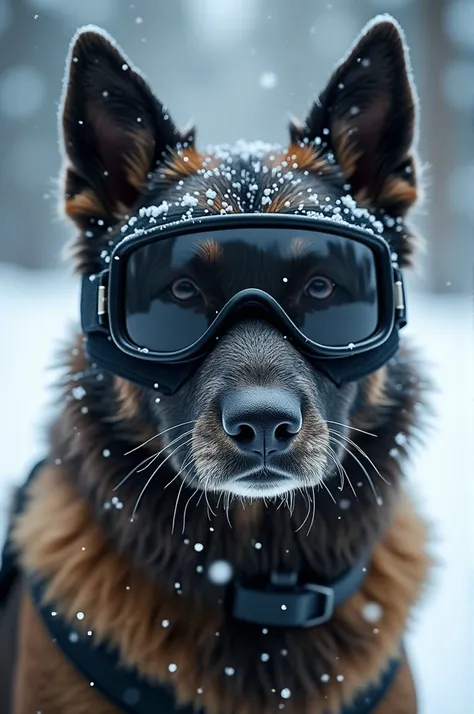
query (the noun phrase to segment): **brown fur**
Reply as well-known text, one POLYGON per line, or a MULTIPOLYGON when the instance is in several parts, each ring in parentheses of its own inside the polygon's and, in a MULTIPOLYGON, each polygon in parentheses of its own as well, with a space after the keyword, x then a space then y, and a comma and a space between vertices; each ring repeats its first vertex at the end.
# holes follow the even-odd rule
MULTIPOLYGON (((356 149, 353 142, 351 133, 347 126, 346 122, 340 121, 335 121, 332 130, 332 135, 334 143, 338 148, 338 162, 341 167, 345 177, 349 180, 355 173, 358 161, 362 153, 361 149, 356 149)), ((356 196, 357 201, 360 197, 356 196)))
MULTIPOLYGON (((133 420, 141 418, 139 409, 140 405, 140 400, 139 396, 140 390, 136 385, 129 381, 119 377, 115 378, 116 391, 118 396, 119 406, 117 413, 117 420, 133 420)), ((149 436, 152 436, 151 432, 149 436)))
POLYGON ((286 152, 276 157, 270 166, 280 166, 284 161, 287 165, 283 167, 287 171, 295 170, 315 172, 323 172, 328 169, 328 162, 321 156, 320 156, 313 146, 301 144, 291 144, 286 152))
POLYGON ((20 656, 17 665, 15 693, 15 704, 12 714, 35 714, 40 711, 47 714, 116 714, 117 710, 104 700, 100 693, 76 671, 62 655, 45 629, 28 595, 25 591, 22 598, 19 637, 20 656))
MULTIPOLYGON (((14 541, 26 571, 49 579, 45 598, 75 626, 92 630, 95 642, 109 641, 118 647, 124 662, 138 667, 142 673, 160 681, 171 681, 180 700, 195 700, 197 687, 203 687, 202 700, 211 712, 249 714, 254 711, 251 700, 225 686, 211 667, 197 680, 195 662, 208 658, 213 645, 212 635, 223 626, 222 611, 217 607, 197 607, 191 599, 161 590, 135 569, 127 558, 119 555, 95 523, 88 507, 68 481, 67 474, 59 468, 48 467, 30 489, 30 502, 23 516, 18 519, 14 533, 14 541), (170 675, 167 668, 169 661, 178 664, 178 672, 170 675), (86 614, 84 621, 79 623, 75 616, 79 610, 86 614), (171 622, 169 628, 162 628, 161 621, 165 618, 171 622), (190 607, 194 616, 189 618, 190 607)), ((399 503, 394 520, 374 552, 367 577, 360 591, 339 609, 331 622, 318 628, 292 634, 289 649, 297 648, 301 638, 311 641, 317 658, 319 650, 336 649, 340 628, 352 630, 359 643, 357 656, 350 650, 342 651, 329 683, 307 682, 308 689, 284 704, 288 712, 322 712, 325 705, 333 709, 350 700, 359 689, 377 678, 390 656, 396 655, 412 604, 418 598, 428 565, 424 552, 425 528, 404 497, 399 503), (364 604, 371 601, 381 603, 384 615, 379 628, 363 620, 361 613, 364 604), (344 682, 336 681, 337 671, 344 672, 344 682)), ((261 707, 260 712, 272 711, 272 707, 261 707)), ((397 709, 381 709, 394 714, 397 709)))
POLYGON ((386 182, 386 183, 380 196, 380 204, 389 208, 403 206, 405 210, 414 205, 418 198, 418 191, 416 186, 399 177, 393 177, 386 182))
POLYGON ((384 699, 374 712, 374 714, 416 714, 417 710, 417 700, 414 682, 413 678, 406 656, 405 656, 396 678, 392 687, 384 699))
POLYGON ((192 146, 188 146, 179 151, 173 151, 170 156, 165 162, 165 164, 161 172, 166 179, 172 181, 178 180, 191 175, 203 168, 203 161, 204 157, 192 146))
POLYGON ((364 384, 367 395, 367 402, 372 406, 383 406, 387 404, 386 385, 388 376, 386 367, 382 367, 382 368, 371 374, 364 380, 364 384))
POLYGON ((133 147, 133 152, 124 157, 126 169, 126 177, 131 186, 135 188, 137 192, 141 192, 143 188, 147 175, 151 168, 151 161, 150 159, 151 149, 154 145, 153 137, 144 133, 136 133, 130 136, 130 143, 133 147))
POLYGON ((98 217, 106 215, 106 211, 104 207, 100 202, 96 194, 92 190, 88 189, 67 199, 65 203, 65 211, 68 217, 75 221, 83 222, 86 217, 98 217))

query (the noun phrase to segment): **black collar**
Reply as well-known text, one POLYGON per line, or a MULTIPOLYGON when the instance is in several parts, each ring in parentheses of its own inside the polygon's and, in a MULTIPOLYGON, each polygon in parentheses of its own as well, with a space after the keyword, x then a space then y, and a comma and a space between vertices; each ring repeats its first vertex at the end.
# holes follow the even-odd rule
POLYGON ((320 625, 331 619, 335 608, 344 602, 357 591, 365 578, 369 556, 366 556, 334 582, 316 583, 309 582, 301 583, 297 572, 275 572, 271 574, 270 582, 261 589, 237 582, 233 584, 232 595, 231 613, 234 618, 255 624, 281 628, 308 628, 320 625))
MULTIPOLYGON (((29 585, 33 602, 53 640, 67 659, 113 704, 128 714, 172 714, 176 712, 183 714, 196 714, 195 706, 178 707, 172 689, 165 685, 148 682, 134 669, 124 667, 120 662, 119 653, 112 648, 94 644, 88 635, 75 632, 69 623, 50 605, 44 605, 45 583, 31 578, 29 585)), ((334 608, 346 600, 357 590, 364 579, 368 558, 366 558, 333 583, 298 583, 298 573, 274 573, 269 584, 262 588, 253 587, 249 584, 234 583, 229 605, 231 614, 235 618, 262 626, 290 628, 305 628, 317 626, 331 619, 334 608)), ((350 707, 343 709, 340 714, 370 714, 387 693, 397 674, 400 658, 389 663, 379 682, 360 694, 350 707)), ((0 579, 0 605, 4 601, 18 571, 7 541, 4 551, 0 579)), ((25 487, 38 473, 44 462, 34 468, 27 482, 18 493, 16 513, 23 511, 25 487)))

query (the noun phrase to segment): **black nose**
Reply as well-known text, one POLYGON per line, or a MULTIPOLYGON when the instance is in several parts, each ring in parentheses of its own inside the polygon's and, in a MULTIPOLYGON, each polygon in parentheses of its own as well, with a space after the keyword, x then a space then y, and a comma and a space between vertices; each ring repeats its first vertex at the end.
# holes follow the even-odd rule
POLYGON ((288 449, 293 438, 300 431, 302 424, 301 404, 299 398, 289 390, 265 388, 259 387, 230 392, 225 396, 222 402, 222 424, 224 430, 244 452, 255 452, 265 457, 274 452, 281 452, 288 449))

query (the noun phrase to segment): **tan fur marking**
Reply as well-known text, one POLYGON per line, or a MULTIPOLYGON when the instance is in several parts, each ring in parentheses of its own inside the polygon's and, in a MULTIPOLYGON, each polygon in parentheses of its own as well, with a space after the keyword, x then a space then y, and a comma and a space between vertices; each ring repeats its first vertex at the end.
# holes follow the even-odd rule
POLYGON ((307 145, 303 145, 291 144, 286 152, 277 156, 270 164, 272 168, 280 165, 285 160, 288 164, 285 170, 289 171, 293 170, 293 164, 297 164, 297 170, 307 170, 313 172, 319 171, 323 172, 328 169, 328 163, 321 157, 320 157, 314 147, 307 145))
POLYGON ((203 168, 203 156, 193 147, 188 147, 178 152, 173 151, 163 167, 162 171, 167 179, 176 180, 195 174, 198 170, 203 168))
POLYGON ((289 200, 291 200, 291 196, 286 193, 285 191, 281 191, 272 197, 271 202, 263 207, 263 212, 270 212, 274 213, 281 212, 285 212, 289 208, 284 204, 289 200))
POLYGON ((368 404, 375 406, 384 405, 390 406, 391 402, 387 398, 385 390, 387 379, 387 367, 383 365, 383 367, 370 375, 364 380, 364 387, 366 391, 368 404))
POLYGON ((402 178, 396 177, 392 177, 386 182, 379 199, 379 203, 383 205, 395 205, 402 204, 405 209, 407 209, 417 201, 418 194, 416 186, 412 185, 402 178))
POLYGON ((127 170, 126 175, 129 182, 137 191, 141 191, 146 181, 147 175, 151 167, 151 152, 154 147, 154 139, 147 133, 135 133, 129 135, 133 146, 133 154, 125 157, 125 161, 127 170))
POLYGON ((337 146, 337 160, 346 177, 350 178, 356 170, 356 164, 362 153, 355 149, 348 126, 343 122, 335 121, 332 130, 332 134, 334 145, 337 146))
MULTIPOLYGON (((64 471, 51 467, 44 470, 29 489, 29 502, 24 513, 17 521, 13 535, 24 569, 50 579, 44 596, 76 626, 81 625, 94 632, 95 642, 108 641, 118 646, 124 661, 139 668, 145 675, 172 683, 180 700, 193 700, 197 687, 204 687, 202 699, 209 712, 254 714, 251 703, 241 694, 238 699, 226 697, 219 674, 208 668, 198 679, 196 663, 200 661, 212 635, 219 626, 221 615, 217 608, 197 608, 191 599, 153 586, 126 558, 119 555, 94 522, 88 506, 79 496, 64 471), (166 667, 170 661, 178 664, 178 671, 172 676, 166 667), (80 610, 86 614, 85 620, 79 624, 74 616, 80 610), (162 618, 170 619, 170 627, 165 629, 161 625, 162 618)), ((418 597, 427 572, 428 560, 424 553, 425 527, 404 495, 400 493, 400 501, 393 521, 381 542, 376 546, 366 579, 360 591, 337 610, 331 623, 294 635, 293 647, 304 635, 307 647, 314 641, 315 653, 325 643, 330 649, 336 647, 335 633, 341 628, 355 632, 357 642, 365 648, 364 655, 343 653, 330 673, 331 679, 325 688, 326 702, 308 700, 304 710, 291 698, 284 709, 290 714, 319 714, 323 708, 336 709, 344 702, 352 700, 354 693, 367 682, 375 680, 389 657, 398 653, 401 634, 405 629, 411 606, 418 597), (383 614, 378 633, 362 616, 362 608, 368 601, 381 604, 383 614), (343 682, 336 681, 336 675, 343 672, 343 682)), ((260 714, 269 714, 273 706, 261 707, 260 714)), ((384 714, 393 714, 392 710, 382 710, 384 714)))
POLYGON ((386 365, 364 379, 362 383, 362 387, 365 397, 365 406, 353 415, 351 423, 356 429, 371 430, 380 418, 380 410, 387 409, 394 406, 393 400, 387 395, 386 390, 388 371, 386 365))
POLYGON ((91 189, 87 189, 65 200, 65 213, 72 219, 79 219, 85 216, 92 216, 96 217, 105 216, 106 212, 96 195, 91 189))
POLYGON ((119 402, 119 409, 116 415, 117 422, 123 419, 131 420, 135 418, 140 418, 140 404, 139 399, 140 391, 139 387, 129 381, 116 376, 115 380, 116 390, 119 402))

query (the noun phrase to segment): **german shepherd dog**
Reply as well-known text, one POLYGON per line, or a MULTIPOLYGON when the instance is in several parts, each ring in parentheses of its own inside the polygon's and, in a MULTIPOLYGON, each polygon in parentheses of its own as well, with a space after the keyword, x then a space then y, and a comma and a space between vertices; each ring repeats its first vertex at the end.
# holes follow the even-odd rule
MULTIPOLYGON (((403 467, 418 429, 427 387, 415 355, 404 342, 371 363, 371 352, 346 355, 346 359, 310 355, 298 341, 309 325, 284 328, 275 311, 290 313, 292 300, 327 301, 335 284, 317 273, 287 305, 278 293, 288 281, 269 247, 260 262, 248 246, 266 233, 316 219, 320 235, 351 223, 381 245, 400 274, 411 265, 415 238, 404 219, 417 198, 416 99, 404 37, 395 20, 382 15, 367 26, 314 103, 304 123, 291 122, 288 147, 240 143, 200 153, 193 129, 178 130, 139 72, 106 33, 89 26, 78 32, 71 45, 62 104, 65 212, 79 229, 73 248, 75 270, 86 285, 124 262, 117 244, 143 240, 150 230, 183 230, 187 224, 232 227, 237 241, 206 240, 191 272, 176 274, 169 241, 137 260, 121 287, 98 291, 97 316, 120 309, 126 290, 132 303, 149 299, 169 273, 174 276, 161 302, 170 315, 163 334, 130 320, 151 341, 189 339, 194 325, 211 311, 217 314, 238 291, 265 292, 268 311, 256 299, 232 314, 195 362, 151 361, 148 347, 126 356, 114 336, 102 334, 99 353, 85 327, 68 346, 58 415, 51 428, 48 454, 28 482, 9 532, 18 574, 4 609, 10 639, 2 638, 15 667, 3 667, 13 714, 110 714, 117 712, 203 711, 208 714, 264 714, 284 710, 289 714, 416 714, 416 691, 402 642, 413 607, 423 590, 429 568, 424 525, 403 489, 403 467), (166 382, 184 363, 186 372, 166 382)), ((369 274, 348 251, 337 259, 350 275, 348 291, 363 290, 369 274)), ((343 300, 334 308, 328 329, 353 329, 352 312, 340 312, 343 300)), ((296 254, 306 240, 292 237, 296 254)), ((308 271, 312 256, 298 264, 308 271)), ((329 315, 318 307, 310 315, 329 315)))

